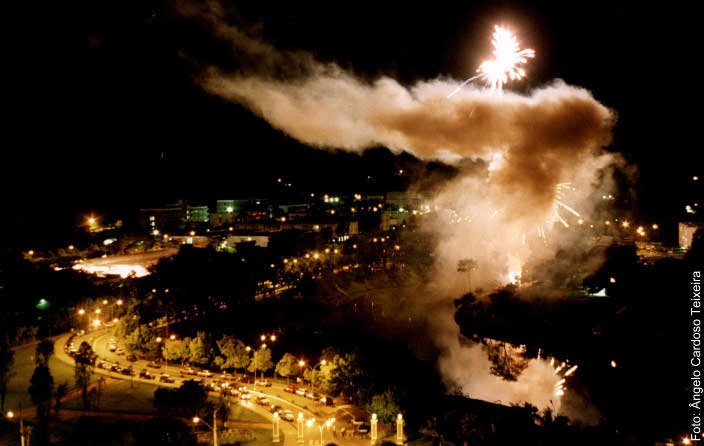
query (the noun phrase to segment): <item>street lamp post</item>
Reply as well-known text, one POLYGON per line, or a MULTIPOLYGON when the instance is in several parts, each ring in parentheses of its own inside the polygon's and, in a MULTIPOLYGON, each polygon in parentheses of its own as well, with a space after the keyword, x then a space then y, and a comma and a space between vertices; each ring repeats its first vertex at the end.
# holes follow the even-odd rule
POLYGON ((213 424, 212 426, 207 423, 201 419, 197 416, 193 417, 192 421, 195 424, 202 422, 213 431, 213 446, 218 446, 217 422, 216 414, 219 408, 215 408, 213 412, 213 424))
POLYGON ((371 417, 371 443, 374 444, 376 443, 378 435, 378 423, 377 414, 373 413, 371 417))
MULTIPOLYGON (((22 406, 20 403, 19 408, 19 429, 21 444, 21 446, 25 446, 30 444, 31 427, 25 427, 23 417, 22 406)), ((15 416, 14 412, 10 410, 5 415, 7 419, 12 420, 15 416)))
MULTIPOLYGON (((318 423, 318 426, 320 434, 320 446, 324 445, 323 444, 323 432, 325 428, 329 428, 334 424, 335 420, 335 418, 331 418, 322 423, 318 423)), ((306 422, 306 426, 308 427, 312 427, 316 422, 316 421, 313 417, 306 422)))
MULTIPOLYGON (((311 371, 310 383, 312 392, 315 393, 315 374, 314 376, 315 369, 322 365, 326 365, 327 361, 324 359, 317 364, 313 367, 312 368, 308 367, 311 371)), ((300 360, 298 364, 305 372, 306 363, 304 360, 300 360)))

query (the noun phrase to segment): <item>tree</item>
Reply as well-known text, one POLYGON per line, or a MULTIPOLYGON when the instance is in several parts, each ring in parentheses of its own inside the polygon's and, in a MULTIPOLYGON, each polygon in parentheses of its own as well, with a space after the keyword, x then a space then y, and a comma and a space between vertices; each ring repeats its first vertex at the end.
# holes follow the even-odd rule
POLYGON ((13 377, 14 353, 6 337, 3 337, 0 341, 0 412, 5 414, 5 402, 7 391, 7 386, 12 375, 13 377))
POLYGON ((30 380, 29 392, 32 401, 36 408, 37 418, 37 443, 41 445, 48 444, 49 435, 48 434, 48 420, 50 413, 51 402, 53 394, 53 378, 47 365, 37 365, 30 380))
POLYGON ((290 353, 285 353, 281 360, 276 364, 275 372, 281 376, 287 378, 287 382, 291 376, 296 375, 298 368, 296 357, 290 353))
POLYGON ((43 365, 48 367, 50 357, 54 354, 54 342, 47 338, 42 338, 44 339, 40 340, 36 347, 35 356, 36 365, 43 365))
POLYGON ((208 340, 205 332, 198 332, 196 337, 191 340, 188 348, 189 352, 189 362, 201 365, 209 364, 212 351, 209 340, 208 340))
POLYGON ((83 341, 80 345, 75 358, 75 368, 74 373, 76 385, 81 389, 83 406, 86 411, 89 407, 89 397, 88 388, 93 371, 95 361, 97 357, 89 343, 83 341))
POLYGON ((153 357, 159 354, 160 344, 156 340, 156 330, 148 325, 140 325, 125 337, 125 343, 130 350, 143 352, 148 354, 153 357))
POLYGON ((190 338, 186 338, 183 340, 175 340, 167 339, 164 343, 162 354, 163 358, 167 361, 182 361, 188 359, 189 354, 188 349, 188 345, 190 342, 190 338))
POLYGON ((387 390, 381 394, 377 394, 372 397, 370 402, 366 405, 367 412, 371 414, 375 413, 380 421, 384 423, 388 423, 392 422, 400 411, 399 405, 398 405, 395 394, 391 390, 387 390))
POLYGON ((190 418, 199 412, 205 405, 207 401, 207 390, 200 384, 192 380, 185 381, 178 389, 158 388, 154 394, 154 403, 158 411, 163 414, 171 413, 190 418))
POLYGON ((261 370, 262 374, 274 367, 271 356, 271 350, 267 348, 263 348, 256 351, 253 356, 252 360, 249 365, 248 370, 255 373, 261 370))
POLYGON ((233 368, 237 370, 241 370, 245 368, 249 365, 250 359, 249 354, 244 343, 240 340, 228 335, 225 335, 216 342, 218 349, 222 356, 216 358, 219 366, 223 369, 233 368))

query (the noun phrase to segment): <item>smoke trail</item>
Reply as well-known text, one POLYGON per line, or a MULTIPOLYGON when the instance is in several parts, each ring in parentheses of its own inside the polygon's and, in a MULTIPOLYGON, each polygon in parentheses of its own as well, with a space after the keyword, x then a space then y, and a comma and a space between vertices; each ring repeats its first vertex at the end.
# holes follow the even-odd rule
MULTIPOLYGON (((484 162, 484 172, 463 175, 438 193, 431 202, 438 212, 424 223, 439 235, 433 281, 428 287, 431 297, 417 299, 419 306, 456 297, 471 287, 491 287, 507 282, 526 261, 555 254, 560 245, 536 242, 537 235, 549 230, 558 183, 571 182, 570 205, 583 215, 590 215, 595 188, 603 187, 603 172, 618 160, 602 150, 610 141, 615 114, 593 98, 589 91, 558 81, 524 95, 509 93, 497 95, 475 88, 465 88, 451 98, 446 98, 461 82, 444 79, 421 81, 407 87, 387 76, 368 82, 331 63, 319 63, 307 52, 283 52, 229 24, 217 4, 203 9, 186 6, 183 12, 207 24, 215 35, 232 42, 234 54, 249 64, 229 71, 211 65, 198 79, 206 91, 239 103, 295 139, 317 148, 357 152, 382 145, 397 153, 405 151, 425 160, 441 160, 452 164, 467 159, 484 162), (469 275, 457 272, 458 261, 469 258, 475 260, 478 268, 469 275)), ((463 349, 458 341, 449 309, 433 314, 440 329, 434 334, 437 344, 444 349, 439 368, 445 377, 471 394, 488 400, 527 401, 545 408, 552 396, 555 381, 551 368, 539 363, 531 364, 522 378, 503 389, 499 379, 489 374, 480 348, 463 349), (477 395, 477 389, 485 383, 490 393, 477 395)))

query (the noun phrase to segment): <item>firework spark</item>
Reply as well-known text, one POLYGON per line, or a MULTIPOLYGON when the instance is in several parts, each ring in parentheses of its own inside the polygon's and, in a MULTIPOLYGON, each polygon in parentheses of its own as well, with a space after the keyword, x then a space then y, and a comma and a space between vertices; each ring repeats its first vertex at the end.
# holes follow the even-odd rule
POLYGON ((448 98, 454 95, 463 87, 474 80, 480 78, 484 78, 492 91, 502 92, 504 84, 511 80, 519 80, 525 77, 526 73, 522 65, 526 64, 528 59, 535 56, 534 50, 530 49, 520 49, 519 43, 515 35, 508 29, 504 27, 496 25, 492 38, 493 52, 494 58, 482 62, 477 70, 478 74, 466 80, 447 96, 448 98))

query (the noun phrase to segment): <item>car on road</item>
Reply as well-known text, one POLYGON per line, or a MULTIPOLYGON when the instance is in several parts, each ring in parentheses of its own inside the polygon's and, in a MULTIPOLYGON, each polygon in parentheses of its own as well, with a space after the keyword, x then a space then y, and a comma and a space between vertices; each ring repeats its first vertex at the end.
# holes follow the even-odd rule
POLYGON ((120 347, 121 348, 117 348, 115 352, 118 355, 123 355, 125 353, 124 349, 120 347))
POLYGON ((259 380, 255 381, 255 385, 266 387, 271 387, 272 385, 271 381, 264 379, 266 380, 259 380))
POLYGON ((197 375, 200 376, 208 378, 212 376, 214 374, 208 370, 202 370, 197 372, 197 375))
POLYGON ((369 424, 363 423, 359 425, 358 425, 356 429, 357 434, 358 434, 362 437, 366 437, 369 432, 370 432, 370 428, 369 424))
POLYGON ((147 365, 147 367, 155 369, 157 369, 161 368, 161 365, 153 361, 150 361, 147 365))
POLYGON ((174 383, 175 381, 176 380, 168 375, 169 374, 164 373, 162 374, 161 374, 159 378, 159 382, 168 383, 174 383))
POLYGON ((307 392, 306 391, 305 389, 299 388, 295 390, 296 395, 305 396, 307 392))
POLYGON ((117 363, 113 363, 112 365, 111 363, 110 371, 118 373, 121 373, 122 369, 122 367, 117 363))
POLYGON ((270 401, 269 398, 262 396, 257 396, 255 400, 256 404, 264 406, 270 405, 270 401))
POLYGON ((100 360, 97 365, 98 365, 99 368, 107 370, 110 370, 112 366, 112 363, 109 362, 104 360, 100 360))
POLYGON ((110 352, 115 352, 117 349, 117 345, 114 343, 109 343, 108 348, 110 352))
POLYGON ((186 368, 183 368, 179 370, 179 374, 184 375, 196 375, 197 372, 194 369, 190 367, 186 368))
POLYGON ((290 410, 286 409, 280 412, 280 414, 281 418, 287 421, 294 421, 295 419, 293 412, 290 410))
POLYGON ((233 387, 229 389, 229 391, 230 395, 235 397, 239 397, 240 391, 237 389, 233 387))
POLYGON ((152 380, 155 379, 155 376, 148 372, 146 368, 144 368, 140 371, 139 376, 140 378, 152 380))
POLYGON ((297 389, 298 388, 294 385, 286 385, 283 390, 286 392, 291 393, 295 393, 297 389))
POLYGON ((243 400, 250 400, 251 398, 251 393, 245 390, 240 393, 240 399, 243 400))
POLYGON ((273 413, 274 413, 278 412, 282 410, 282 406, 278 405, 271 404, 273 405, 270 406, 270 412, 273 413))
POLYGON ((127 376, 134 376, 134 374, 135 374, 133 369, 132 366, 128 366, 130 367, 123 368, 120 373, 127 376))
POLYGON ((126 356, 126 360, 130 362, 136 362, 137 360, 137 356, 133 353, 131 353, 126 356))
POLYGON ((332 406, 334 405, 334 401, 332 397, 328 396, 323 396, 320 398, 320 402, 325 405, 328 406, 332 406))
POLYGON ((305 393, 305 397, 309 399, 316 400, 316 401, 320 400, 320 395, 317 394, 317 393, 310 391, 309 391, 305 393))

